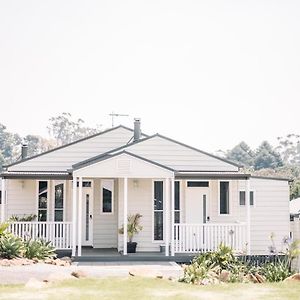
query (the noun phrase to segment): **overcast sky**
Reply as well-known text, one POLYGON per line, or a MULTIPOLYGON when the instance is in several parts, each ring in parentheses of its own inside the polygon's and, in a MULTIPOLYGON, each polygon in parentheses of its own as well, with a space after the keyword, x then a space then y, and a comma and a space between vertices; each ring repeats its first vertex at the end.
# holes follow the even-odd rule
POLYGON ((130 118, 119 118, 116 122, 132 127, 133 117, 142 118, 142 127, 145 132, 151 134, 158 132, 207 151, 230 148, 243 139, 253 147, 266 138, 274 143, 277 136, 300 132, 300 1, 253 0, 219 1, 206 0, 134 1, 91 1, 63 0, 57 1, 1 0, 0 5, 0 120, 9 130, 24 134, 47 135, 46 126, 50 117, 66 111, 84 119, 88 125, 103 124, 104 128, 112 126, 108 114, 112 111, 130 115, 130 118))

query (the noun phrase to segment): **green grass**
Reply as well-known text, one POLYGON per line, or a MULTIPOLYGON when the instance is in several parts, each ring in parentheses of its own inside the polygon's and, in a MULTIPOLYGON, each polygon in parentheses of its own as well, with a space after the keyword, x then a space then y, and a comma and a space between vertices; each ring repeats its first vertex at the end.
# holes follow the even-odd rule
POLYGON ((271 300, 300 300, 300 283, 248 284, 226 284, 210 286, 193 286, 181 283, 158 279, 148 279, 132 277, 130 278, 85 279, 67 281, 56 284, 37 290, 30 290, 20 285, 0 286, 0 298, 5 300, 14 299, 22 300, 49 299, 53 300, 58 299, 68 300, 91 299, 107 299, 112 300, 116 299, 120 300, 124 299, 128 300, 135 299, 143 300, 152 299, 197 299, 210 300, 229 299, 258 300, 262 299, 271 300))

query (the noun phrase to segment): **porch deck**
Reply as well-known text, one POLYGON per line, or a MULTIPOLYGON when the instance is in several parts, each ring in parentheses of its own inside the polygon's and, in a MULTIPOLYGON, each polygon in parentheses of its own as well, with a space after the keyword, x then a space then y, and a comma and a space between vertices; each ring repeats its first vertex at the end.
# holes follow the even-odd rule
POLYGON ((187 254, 177 254, 174 256, 165 256, 165 253, 159 252, 146 252, 128 253, 127 255, 123 255, 116 250, 118 249, 111 248, 107 249, 103 249, 88 247, 82 247, 82 256, 75 256, 74 259, 75 262, 128 262, 132 261, 139 262, 137 261, 150 262, 164 261, 168 262, 171 261, 179 263, 187 263, 191 261, 196 254, 185 253, 187 254))

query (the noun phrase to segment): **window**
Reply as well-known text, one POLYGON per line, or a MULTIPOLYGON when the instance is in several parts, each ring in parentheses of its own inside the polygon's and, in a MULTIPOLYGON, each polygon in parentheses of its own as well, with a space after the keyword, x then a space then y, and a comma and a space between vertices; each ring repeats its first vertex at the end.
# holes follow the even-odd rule
MULTIPOLYGON (((245 191, 240 191, 239 194, 240 194, 239 197, 239 201, 241 206, 245 206, 246 202, 245 195, 245 191)), ((250 205, 253 206, 254 206, 254 191, 250 191, 250 205)))
POLYGON ((162 241, 163 239, 163 203, 163 181, 154 181, 154 240, 157 241, 162 241))
POLYGON ((61 222, 63 221, 64 199, 64 184, 62 183, 58 184, 55 184, 55 188, 54 205, 54 221, 61 222))
MULTIPOLYGON (((92 183, 91 181, 84 181, 82 182, 82 186, 83 188, 87 187, 91 187, 92 183)), ((79 183, 77 180, 77 187, 79 187, 79 183)))
POLYGON ((174 202, 175 200, 174 207, 174 222, 176 223, 180 223, 180 183, 179 181, 175 181, 175 184, 174 189, 175 187, 174 194, 174 202))
POLYGON ((101 212, 104 213, 113 213, 113 195, 114 181, 112 180, 103 180, 102 183, 102 207, 101 212))
POLYGON ((187 183, 187 187, 209 187, 209 182, 207 181, 188 181, 187 183))
POLYGON ((220 214, 227 215, 225 214, 229 214, 229 182, 221 181, 220 184, 220 214))
POLYGON ((38 221, 47 221, 47 217, 48 199, 48 181, 39 181, 38 184, 38 221))

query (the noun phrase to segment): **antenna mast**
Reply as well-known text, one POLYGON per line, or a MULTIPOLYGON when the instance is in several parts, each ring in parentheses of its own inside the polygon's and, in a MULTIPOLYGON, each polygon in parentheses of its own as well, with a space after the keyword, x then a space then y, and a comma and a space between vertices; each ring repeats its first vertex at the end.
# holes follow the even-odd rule
POLYGON ((112 112, 112 113, 109 114, 110 117, 111 115, 112 123, 112 127, 114 127, 114 118, 117 117, 127 117, 130 115, 126 114, 120 114, 112 112))

